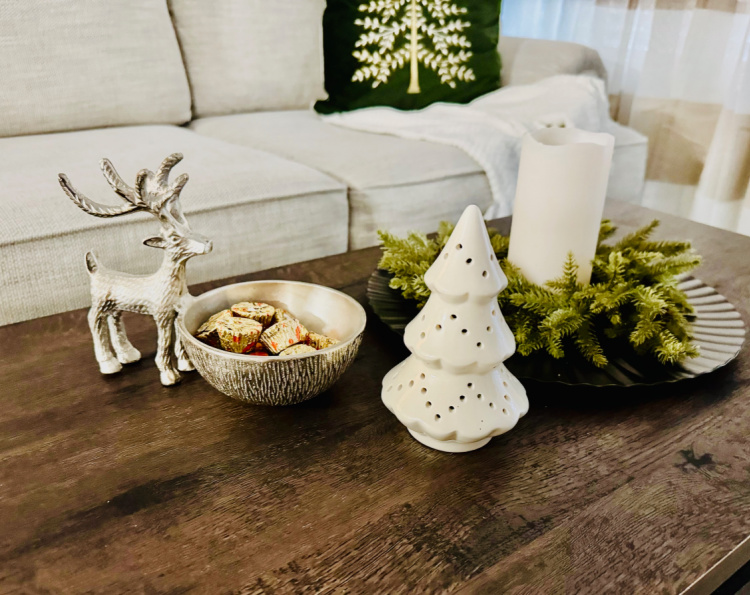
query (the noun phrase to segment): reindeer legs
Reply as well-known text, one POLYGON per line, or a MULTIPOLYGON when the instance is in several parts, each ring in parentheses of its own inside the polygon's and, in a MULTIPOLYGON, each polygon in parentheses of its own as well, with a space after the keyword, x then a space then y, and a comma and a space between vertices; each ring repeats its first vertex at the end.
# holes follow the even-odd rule
POLYGON ((93 339, 95 354, 98 363, 102 374, 111 374, 119 372, 122 368, 122 366, 116 357, 111 345, 109 329, 107 323, 107 315, 102 312, 95 304, 89 309, 88 320, 93 339))
POLYGON ((111 342, 118 360, 122 364, 129 364, 140 360, 141 354, 128 340, 122 320, 120 311, 110 315, 108 319, 110 336, 111 342))
POLYGON ((175 317, 174 342, 174 351, 177 358, 177 367, 179 371, 185 371, 183 372, 191 371, 195 369, 190 361, 185 349, 181 342, 179 332, 176 327, 177 319, 175 317))
POLYGON ((155 359, 157 367, 160 371, 160 377, 161 381, 164 386, 170 386, 176 384, 180 379, 179 372, 175 369, 174 364, 175 357, 172 352, 173 346, 173 337, 175 333, 174 321, 177 314, 173 309, 171 312, 154 316, 157 327, 158 337, 157 353, 155 359))

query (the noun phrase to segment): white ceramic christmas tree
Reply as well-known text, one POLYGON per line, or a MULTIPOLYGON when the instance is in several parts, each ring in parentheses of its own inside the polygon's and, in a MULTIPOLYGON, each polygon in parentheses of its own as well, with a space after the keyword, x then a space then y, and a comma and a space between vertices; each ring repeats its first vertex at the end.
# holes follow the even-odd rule
POLYGON ((417 440, 434 449, 451 452, 464 452, 482 447, 493 437, 511 430, 528 410, 528 401, 524 388, 502 363, 515 352, 515 340, 498 307, 497 296, 507 285, 507 280, 494 255, 480 209, 473 205, 465 210, 441 254, 425 275, 425 281, 431 292, 431 296, 417 317, 406 327, 404 341, 412 355, 389 372, 383 380, 382 400, 417 440))

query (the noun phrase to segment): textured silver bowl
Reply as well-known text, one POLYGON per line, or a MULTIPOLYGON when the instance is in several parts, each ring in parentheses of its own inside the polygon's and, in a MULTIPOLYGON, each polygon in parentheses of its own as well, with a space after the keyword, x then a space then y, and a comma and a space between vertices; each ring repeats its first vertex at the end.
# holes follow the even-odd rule
POLYGON ((219 391, 242 402, 265 405, 291 405, 314 397, 333 385, 354 360, 361 341, 366 322, 366 314, 361 305, 347 294, 319 285, 290 281, 254 281, 221 287, 191 299, 177 320, 178 332, 192 363, 203 378, 219 391), (261 301, 286 310, 297 318, 310 330, 336 338, 340 343, 317 352, 288 356, 253 356, 230 353, 209 346, 196 339, 193 334, 209 316, 240 301, 261 301))

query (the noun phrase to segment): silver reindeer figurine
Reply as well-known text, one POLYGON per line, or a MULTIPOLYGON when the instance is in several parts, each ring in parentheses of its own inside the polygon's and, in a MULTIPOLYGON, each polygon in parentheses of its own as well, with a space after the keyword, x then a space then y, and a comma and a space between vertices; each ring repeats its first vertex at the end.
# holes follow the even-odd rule
POLYGON ((203 236, 192 231, 181 210, 179 196, 188 179, 188 174, 182 174, 169 184, 169 173, 184 157, 176 152, 165 159, 156 173, 144 169, 138 173, 133 187, 126 185, 108 159, 101 159, 100 166, 105 178, 116 194, 123 198, 124 204, 118 207, 107 206, 91 200, 75 189, 65 174, 59 174, 59 183, 70 199, 85 212, 98 217, 108 218, 145 210, 157 217, 161 226, 160 235, 143 240, 145 245, 163 249, 166 253, 158 271, 151 275, 135 275, 109 270, 98 263, 92 252, 87 252, 85 259, 90 278, 92 306, 87 317, 93 338, 96 359, 103 374, 117 373, 122 369, 122 365, 138 361, 142 354, 128 341, 122 321, 122 312, 127 311, 151 315, 155 321, 158 333, 158 345, 155 359, 163 386, 176 384, 181 379, 178 371, 190 371, 193 367, 180 341, 175 325, 177 311, 181 298, 188 293, 185 272, 185 262, 194 256, 209 253, 212 249, 212 242, 203 236))

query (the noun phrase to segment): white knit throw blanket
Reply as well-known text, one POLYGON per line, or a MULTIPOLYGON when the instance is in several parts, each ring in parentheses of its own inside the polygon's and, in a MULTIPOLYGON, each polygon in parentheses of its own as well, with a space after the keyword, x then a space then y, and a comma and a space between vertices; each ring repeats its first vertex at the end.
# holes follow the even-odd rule
POLYGON ((373 133, 388 134, 405 138, 435 142, 454 146, 463 150, 479 163, 486 173, 493 196, 493 203, 485 213, 485 217, 491 218, 509 215, 512 211, 522 136, 528 131, 547 126, 561 126, 574 127, 594 132, 606 130, 611 121, 604 82, 600 79, 585 75, 557 75, 529 85, 509 86, 483 96, 466 105, 437 103, 416 111, 403 111, 385 107, 369 108, 323 116, 326 121, 340 126, 373 133))

